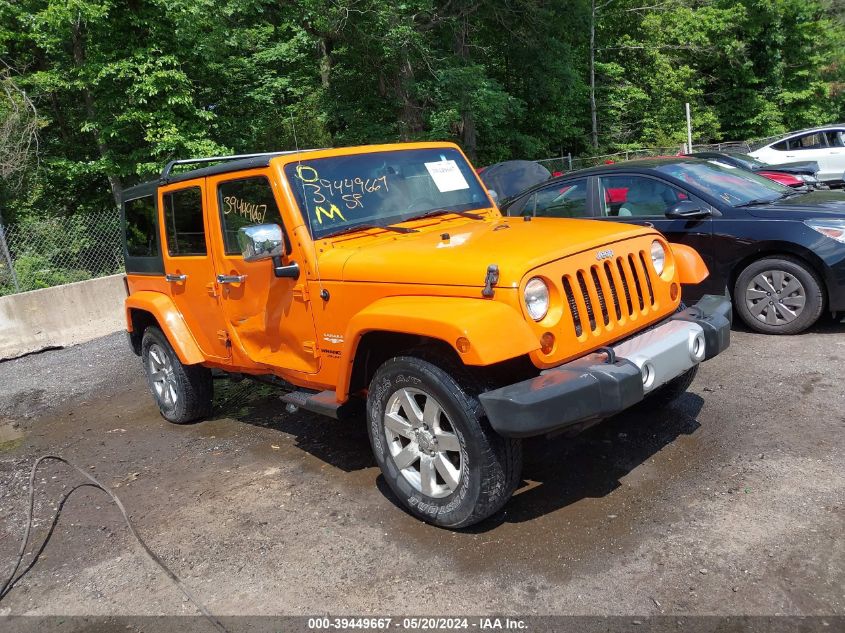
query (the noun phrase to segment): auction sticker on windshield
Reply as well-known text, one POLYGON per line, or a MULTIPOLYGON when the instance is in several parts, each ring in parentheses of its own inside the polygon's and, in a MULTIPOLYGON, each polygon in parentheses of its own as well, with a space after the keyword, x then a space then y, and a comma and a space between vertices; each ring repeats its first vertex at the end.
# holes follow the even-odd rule
POLYGON ((425 166, 439 191, 444 193, 464 189, 468 189, 469 185, 460 170, 457 164, 454 160, 442 160, 434 162, 426 162, 425 166))

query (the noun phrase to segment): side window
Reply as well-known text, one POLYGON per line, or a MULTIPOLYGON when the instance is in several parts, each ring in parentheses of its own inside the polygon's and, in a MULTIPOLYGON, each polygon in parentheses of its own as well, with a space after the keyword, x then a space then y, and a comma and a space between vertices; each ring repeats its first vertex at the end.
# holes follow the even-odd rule
POLYGON ((785 140, 774 144, 770 148, 777 151, 787 151, 788 149, 788 142, 785 140))
POLYGON ((666 211, 680 200, 688 199, 687 195, 679 189, 656 179, 639 176, 623 176, 604 176, 599 179, 602 202, 602 216, 607 217, 647 217, 664 216, 666 211))
POLYGON ((193 187, 163 194, 164 216, 168 253, 171 257, 207 255, 201 191, 200 187, 193 187))
POLYGON ((154 197, 151 195, 124 202, 126 232, 125 236, 127 252, 130 257, 153 257, 158 255, 158 246, 156 236, 156 206, 154 197))
POLYGON ((283 226, 279 210, 275 201, 269 180, 262 175, 219 183, 218 196, 226 255, 237 255, 241 253, 237 238, 238 229, 249 225, 274 223, 283 226))
POLYGON ((553 185, 537 191, 526 200, 520 211, 520 215, 530 215, 540 217, 571 218, 585 217, 589 215, 587 200, 587 178, 553 185))
POLYGON ((792 139, 789 143, 790 149, 795 149, 799 150, 806 149, 816 149, 823 148, 827 146, 824 132, 816 132, 814 133, 808 134, 792 139))
POLYGON ((845 147, 845 131, 837 130, 832 130, 824 133, 827 139, 827 143, 828 147, 841 148, 845 147))

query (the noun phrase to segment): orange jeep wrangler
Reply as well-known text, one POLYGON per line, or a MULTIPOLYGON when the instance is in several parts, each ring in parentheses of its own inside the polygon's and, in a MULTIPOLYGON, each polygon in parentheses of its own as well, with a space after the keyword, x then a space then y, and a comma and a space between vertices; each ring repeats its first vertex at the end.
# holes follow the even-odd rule
POLYGON ((449 143, 418 143, 276 153, 170 162, 158 180, 125 190, 122 208, 128 292, 125 307, 130 343, 143 362, 149 387, 163 416, 176 424, 195 420, 211 413, 213 368, 279 385, 287 405, 342 419, 365 408, 372 451, 392 490, 414 515, 442 527, 469 526, 500 510, 521 479, 521 437, 583 429, 649 397, 657 406, 686 391, 700 364, 729 345, 731 305, 725 298, 709 296, 688 309, 680 305, 681 283, 699 283, 708 273, 696 251, 669 243, 653 229, 584 220, 503 217, 461 150, 449 143))

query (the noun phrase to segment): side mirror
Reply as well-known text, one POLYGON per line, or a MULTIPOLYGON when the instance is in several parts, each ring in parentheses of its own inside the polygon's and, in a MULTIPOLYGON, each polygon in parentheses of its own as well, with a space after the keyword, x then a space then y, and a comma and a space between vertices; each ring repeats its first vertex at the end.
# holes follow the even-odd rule
POLYGON ((499 202, 499 197, 498 193, 494 190, 492 189, 488 189, 488 193, 490 197, 497 206, 498 206, 499 202))
POLYGON ((253 262, 282 257, 286 255, 284 239, 281 227, 276 224, 263 224, 243 227, 238 230, 237 239, 245 262, 253 262))
POLYGON ((691 200, 681 200, 668 209, 665 213, 665 216, 670 219, 680 219, 687 220, 702 219, 711 215, 711 210, 691 200))

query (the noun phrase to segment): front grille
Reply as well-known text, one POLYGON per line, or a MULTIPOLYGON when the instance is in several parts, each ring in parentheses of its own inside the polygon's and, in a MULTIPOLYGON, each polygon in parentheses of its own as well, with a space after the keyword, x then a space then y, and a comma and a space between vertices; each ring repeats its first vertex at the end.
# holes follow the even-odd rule
POLYGON ((567 274, 562 277, 563 288, 576 336, 580 337, 586 332, 599 333, 602 326, 610 326, 612 322, 619 322, 634 317, 636 313, 655 305, 655 296, 645 251, 618 256, 613 260, 607 260, 600 264, 594 264, 588 270, 580 269, 573 274, 567 274))

